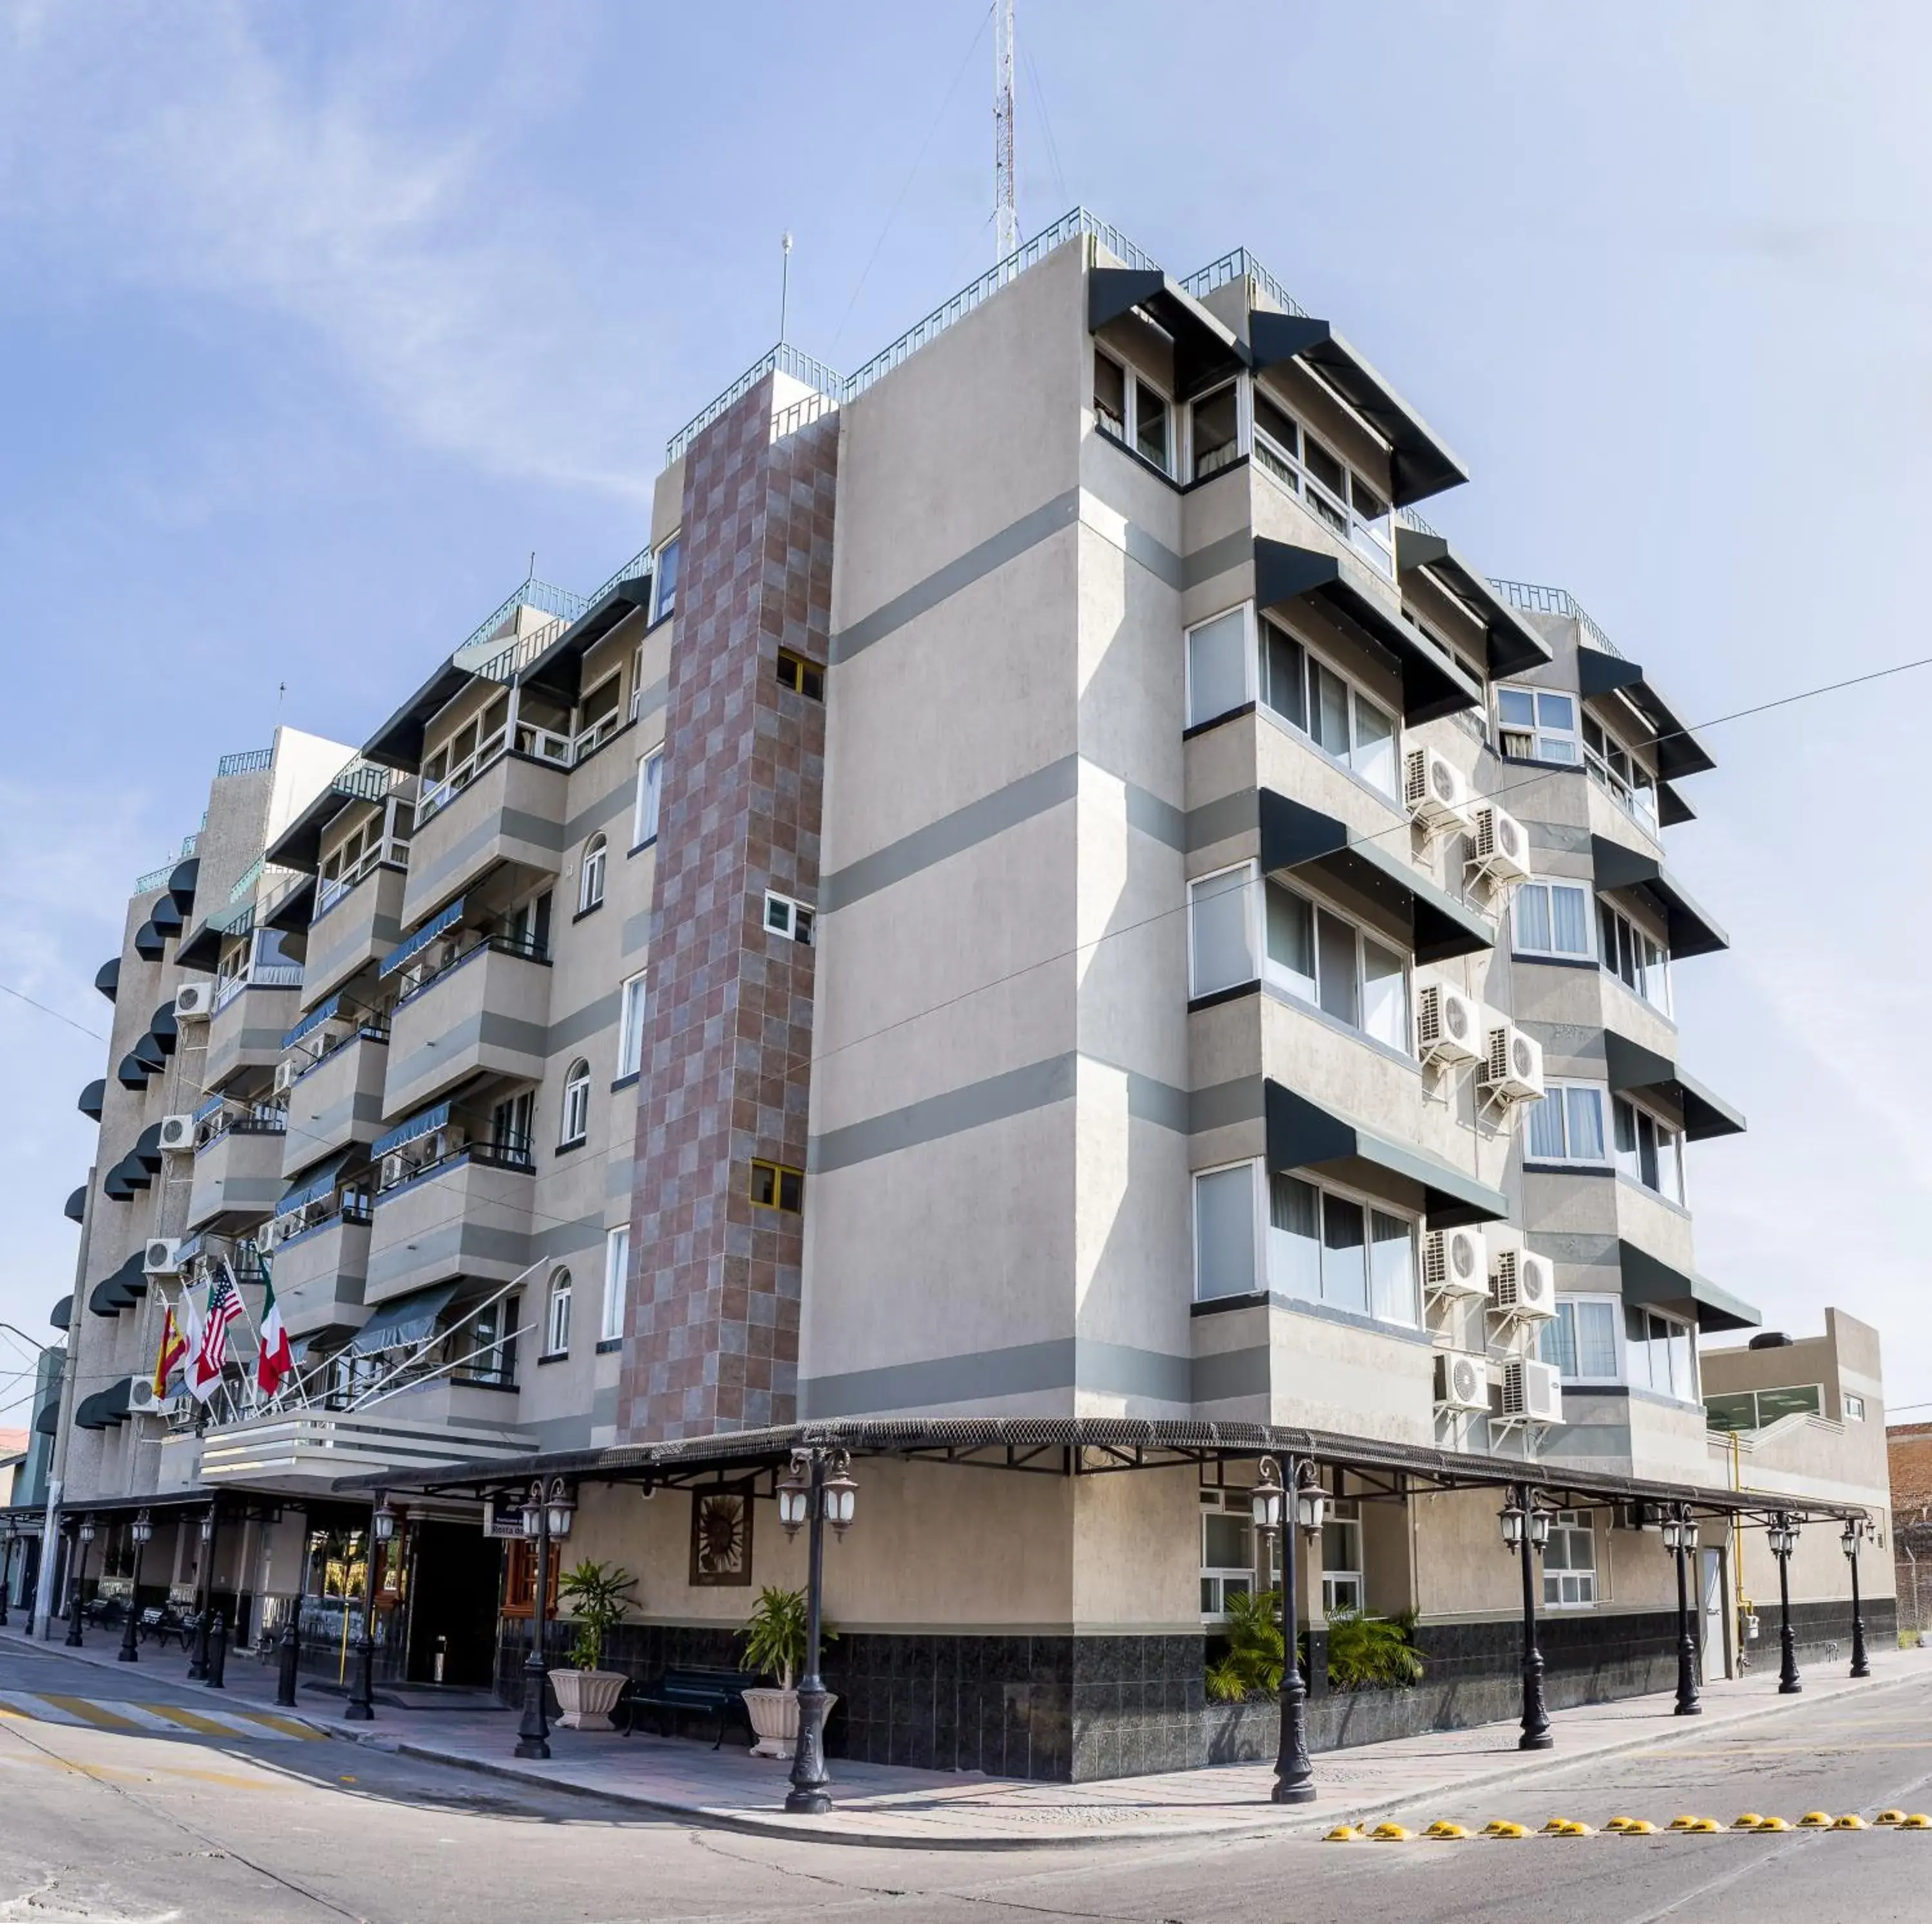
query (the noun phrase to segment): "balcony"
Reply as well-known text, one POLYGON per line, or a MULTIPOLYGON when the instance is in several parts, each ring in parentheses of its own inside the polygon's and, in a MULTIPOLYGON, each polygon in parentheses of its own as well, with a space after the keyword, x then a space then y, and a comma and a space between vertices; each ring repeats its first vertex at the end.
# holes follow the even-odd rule
MULTIPOLYGON (((169 1437, 163 1453, 199 1461, 176 1466, 173 1477, 164 1463, 163 1484, 184 1487, 196 1479, 217 1486, 234 1482, 250 1488, 326 1493, 338 1478, 478 1459, 514 1458, 536 1449, 536 1437, 504 1428, 474 1426, 466 1419, 459 1428, 400 1415, 386 1403, 364 1413, 302 1410, 209 1429, 202 1437, 169 1437)), ((484 1413, 501 1421, 502 1399, 498 1398, 484 1413)))
POLYGON ((466 763, 440 781, 427 784, 419 805, 401 911, 402 925, 410 928, 499 862, 509 862, 533 872, 554 874, 559 870, 566 813, 568 748, 562 762, 549 762, 508 752, 500 741, 486 760, 480 751, 474 767, 466 763))
POLYGON ((288 1115, 292 1125, 286 1136, 284 1174, 291 1175, 320 1158, 352 1144, 371 1142, 382 1132, 384 1085, 389 1055, 388 1031, 373 1019, 351 1029, 298 1075, 290 1088, 288 1115))
POLYGON ((379 865, 350 883, 329 880, 319 885, 316 913, 310 928, 303 982, 304 1000, 311 1005, 337 991, 359 969, 395 947, 404 934, 401 913, 406 877, 402 868, 379 865))
POLYGON ((363 1298, 370 1239, 371 1211, 367 1201, 338 1200, 330 1214, 278 1242, 273 1253, 273 1271, 277 1301, 291 1338, 298 1340, 322 1331, 358 1329, 367 1317, 363 1298))
POLYGON ((238 1073, 250 1068, 272 1068, 281 1057, 283 1038, 298 1014, 302 969, 291 963, 256 964, 249 972, 227 978, 219 985, 209 1023, 202 1078, 203 1087, 213 1091, 224 1087, 238 1073))
POLYGON ((218 1110, 204 1119, 194 1157, 192 1185, 186 1227, 192 1233, 210 1230, 226 1232, 254 1224, 271 1216, 284 1190, 282 1170, 285 1121, 280 1111, 267 1108, 250 1113, 224 1113, 218 1110))
MULTIPOLYGON (((364 1296, 370 1307, 434 1285, 465 1278, 496 1284, 514 1281, 528 1266, 532 1165, 527 1149, 506 1149, 479 1142, 449 1146, 376 1195, 364 1296)), ((446 1122, 428 1140, 440 1144, 449 1133, 446 1122)))
POLYGON ((480 1071, 533 1080, 542 1077, 547 1058, 550 973, 548 963, 527 941, 479 934, 468 947, 422 978, 398 1002, 392 1014, 384 1114, 394 1119, 421 1107, 480 1071))

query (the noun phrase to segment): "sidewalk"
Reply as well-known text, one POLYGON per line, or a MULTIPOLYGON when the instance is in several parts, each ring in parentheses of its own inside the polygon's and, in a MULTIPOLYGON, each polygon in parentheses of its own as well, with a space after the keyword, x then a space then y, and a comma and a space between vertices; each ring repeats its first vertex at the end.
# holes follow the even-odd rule
MULTIPOLYGON (((514 1759, 515 1719, 508 1711, 379 1706, 374 1724, 346 1724, 337 1699, 305 1686, 295 1717, 330 1735, 406 1756, 616 1800, 704 1827, 867 1846, 969 1851, 1251 1835, 1316 1835, 1337 1821, 1410 1815, 1484 1821, 1469 1794, 1505 1785, 1532 1787, 1537 1778, 1590 1759, 1705 1739, 1758 1718, 1932 1679, 1932 1661, 1917 1651, 1875 1653, 1871 1680, 1853 1683, 1839 1668, 1809 1672, 1801 1699, 1780 1698, 1774 1668, 1708 1687, 1700 1719, 1677 1720, 1667 1692, 1554 1713, 1555 1749, 1538 1755, 1520 1752, 1514 1722, 1435 1734, 1318 1755, 1314 1760, 1318 1802, 1288 1810, 1270 1805, 1270 1767, 1242 1764, 1082 1785, 1039 1784, 832 1761, 835 1809, 824 1819, 788 1817, 782 1809, 788 1766, 698 1742, 554 1730, 548 1763, 514 1759)), ((0 1632, 0 1651, 46 1650, 117 1671, 122 1688, 136 1681, 136 1666, 118 1665, 111 1647, 74 1651, 28 1641, 14 1630, 0 1632)), ((274 1671, 247 1659, 228 1668, 228 1695, 251 1705, 273 1704, 274 1671)), ((142 1649, 138 1681, 220 1698, 185 1681, 185 1656, 142 1649)))

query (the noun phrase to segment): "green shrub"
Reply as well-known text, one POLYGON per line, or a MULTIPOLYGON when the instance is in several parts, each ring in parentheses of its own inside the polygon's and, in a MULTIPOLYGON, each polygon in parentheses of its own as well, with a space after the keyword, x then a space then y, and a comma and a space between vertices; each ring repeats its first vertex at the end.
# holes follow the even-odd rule
POLYGON ((1227 1654, 1207 1669, 1204 1682, 1208 1695, 1216 1701, 1233 1702, 1278 1692, 1282 1683, 1284 1646, 1280 1623, 1281 1595, 1278 1590, 1254 1593, 1229 1591, 1226 1596, 1227 1654))
MULTIPOLYGON (((746 1645, 741 1669, 749 1673, 776 1674, 780 1689, 790 1689, 804 1666, 808 1631, 807 1598, 803 1590, 786 1590, 769 1586, 761 1588, 758 1601, 742 1630, 746 1645)), ((821 1641, 836 1641, 838 1633, 828 1626, 821 1626, 821 1641)))
POLYGON ((559 1599, 572 1607, 568 1614, 577 1628, 571 1659, 577 1669, 589 1671, 599 1668, 603 1641, 610 1629, 622 1619, 632 1599, 637 1580, 620 1566, 586 1560, 559 1576, 559 1599))
POLYGON ((1330 1689, 1347 1692, 1375 1689, 1412 1687, 1420 1681, 1424 1671, 1421 1657, 1412 1643, 1414 1616, 1390 1619, 1369 1617, 1354 1610, 1332 1612, 1328 1618, 1328 1679, 1330 1689))

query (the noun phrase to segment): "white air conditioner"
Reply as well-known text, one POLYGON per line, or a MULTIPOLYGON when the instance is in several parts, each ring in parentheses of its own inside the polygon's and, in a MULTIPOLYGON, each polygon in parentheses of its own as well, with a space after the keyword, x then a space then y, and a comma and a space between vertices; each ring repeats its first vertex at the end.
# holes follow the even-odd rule
POLYGON ((160 1122, 158 1141, 160 1149, 179 1153, 191 1153, 195 1147, 195 1119, 190 1113, 179 1113, 164 1116, 160 1122))
POLYGON ((1502 1406, 1504 1415, 1540 1423, 1558 1424, 1562 1421, 1562 1401, 1560 1373, 1555 1366, 1532 1359, 1516 1358, 1508 1360, 1503 1369, 1502 1406))
POLYGON ((1483 1239, 1479 1230, 1463 1227, 1426 1232, 1424 1239, 1423 1274, 1426 1293, 1460 1296, 1484 1296, 1488 1294, 1483 1239))
POLYGON ((1545 1093, 1541 1046, 1510 1022, 1493 1022, 1488 1029, 1480 1083, 1484 1093, 1492 1101, 1509 1105, 1539 1100, 1545 1093))
POLYGON ((1498 1252, 1492 1280, 1495 1305, 1498 1312, 1526 1320, 1547 1321, 1556 1314, 1553 1267, 1547 1258, 1514 1247, 1498 1252))
POLYGON ((1462 1351, 1438 1351, 1436 1356, 1435 1402, 1438 1407, 1454 1411, 1487 1413, 1490 1407, 1488 1376, 1485 1361, 1481 1356, 1462 1351))
POLYGON ((1481 1060, 1485 1042, 1481 1012, 1474 1000, 1443 982, 1428 981, 1418 985, 1417 999, 1417 1042, 1419 1056, 1425 1062, 1460 1066, 1481 1060))
POLYGON ((1526 832, 1517 820, 1492 804, 1484 804, 1476 809, 1468 867, 1498 884, 1515 884, 1528 877, 1528 843, 1526 832))
POLYGON ((155 1238, 146 1241, 143 1260, 143 1273, 150 1275, 172 1276, 180 1273, 182 1266, 179 1254, 181 1239, 155 1238))
POLYGON ((135 1375, 128 1380, 127 1404, 130 1413, 138 1414, 158 1415, 162 1413, 166 1399, 155 1397, 152 1376, 135 1375))
POLYGON ((274 1073, 273 1090, 278 1095, 290 1092, 300 1069, 307 1065, 305 1056, 291 1056, 278 1062, 274 1073))
POLYGON ((1434 749, 1420 746, 1408 750, 1404 759, 1404 802, 1412 817, 1433 833, 1455 830, 1468 833, 1472 827, 1466 784, 1460 771, 1434 749))
POLYGON ((395 1185, 406 1179, 407 1168, 404 1158, 400 1154, 390 1154, 383 1157, 380 1167, 380 1186, 386 1188, 395 1185))
POLYGON ((214 993, 212 982, 197 982, 181 984, 176 991, 172 1011, 177 1020, 206 1018, 211 1014, 214 993))

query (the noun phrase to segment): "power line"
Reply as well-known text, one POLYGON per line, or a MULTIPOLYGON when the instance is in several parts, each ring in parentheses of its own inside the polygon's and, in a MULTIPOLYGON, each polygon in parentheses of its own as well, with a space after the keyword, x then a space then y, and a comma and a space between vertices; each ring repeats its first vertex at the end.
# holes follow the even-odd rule
POLYGON ((0 982, 0 993, 4 993, 48 1015, 98 1041, 106 1044, 110 1038, 88 1028, 68 1016, 3 982, 0 982))

